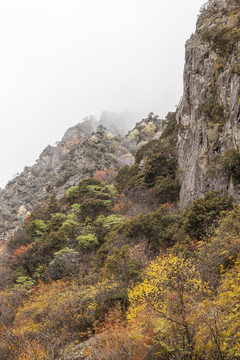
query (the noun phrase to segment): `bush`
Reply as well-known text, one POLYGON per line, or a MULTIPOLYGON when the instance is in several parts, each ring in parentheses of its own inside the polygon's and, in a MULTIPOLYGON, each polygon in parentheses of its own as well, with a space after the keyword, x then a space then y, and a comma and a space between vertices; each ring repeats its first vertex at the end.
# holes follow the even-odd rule
POLYGON ((224 57, 222 58, 227 57, 231 55, 236 47, 240 39, 240 35, 238 30, 239 29, 234 26, 233 27, 225 26, 220 27, 217 25, 208 30, 203 34, 202 38, 204 41, 208 41, 211 45, 212 50, 216 52, 219 56, 224 57))
POLYGON ((130 239, 134 239, 138 240, 142 239, 146 239, 153 249, 158 248, 160 244, 163 247, 167 247, 174 242, 174 235, 179 227, 181 226, 182 219, 180 215, 177 215, 169 213, 167 205, 163 205, 156 211, 147 215, 140 214, 136 216, 132 219, 125 222, 115 227, 108 235, 108 242, 112 239, 116 238, 120 235, 124 236, 130 239))
POLYGON ((228 149, 225 153, 219 160, 220 165, 223 172, 228 175, 231 176, 233 176, 236 180, 240 181, 240 155, 239 150, 232 148, 230 149, 228 149))
POLYGON ((219 192, 211 191, 206 194, 204 198, 195 200, 190 206, 186 212, 185 216, 184 227, 185 231, 193 238, 195 238, 199 240, 205 236, 210 226, 214 225, 218 219, 222 211, 227 210, 231 210, 233 206, 232 202, 233 202, 232 198, 225 196, 221 196, 219 192))
POLYGON ((70 201, 71 202, 72 202, 78 199, 79 195, 79 187, 77 186, 73 186, 68 189, 67 190, 65 194, 66 199, 70 201))
POLYGON ((211 122, 221 124, 219 125, 224 125, 226 121, 225 113, 225 109, 224 106, 217 104, 217 102, 216 95, 214 94, 205 102, 200 105, 200 109, 201 115, 202 115, 209 119, 211 122))
POLYGON ((156 201, 160 204, 163 204, 168 202, 170 203, 174 203, 178 201, 179 199, 179 194, 181 187, 181 186, 178 181, 179 180, 174 179, 169 176, 165 176, 167 177, 159 177, 156 182, 154 189, 154 193, 156 197, 156 201))
POLYGON ((115 179, 116 183, 116 187, 118 191, 118 192, 122 192, 127 186, 131 178, 137 175, 139 170, 139 168, 137 164, 135 164, 131 167, 130 167, 127 165, 126 165, 119 170, 117 174, 115 179))
POLYGON ((144 181, 147 185, 149 187, 153 187, 155 184, 157 178, 160 177, 166 177, 168 176, 173 177, 175 176, 176 166, 177 168, 176 160, 172 158, 169 158, 165 153, 161 152, 152 155, 147 162, 145 167, 144 170, 144 181))
POLYGON ((97 216, 101 215, 102 214, 106 215, 108 214, 110 210, 110 206, 104 200, 98 199, 85 199, 81 205, 81 215, 83 220, 85 220, 88 218, 95 220, 97 216))
POLYGON ((51 218, 48 222, 47 230, 50 231, 55 231, 59 230, 62 225, 66 219, 66 215, 62 213, 54 213, 56 214, 51 214, 51 218))
POLYGON ((79 254, 75 251, 74 250, 67 247, 55 253, 54 254, 54 258, 50 263, 48 269, 48 273, 50 278, 56 280, 60 279, 66 276, 71 277, 77 274, 79 267, 79 254))
POLYGON ((78 244, 78 248, 82 250, 91 250, 97 246, 98 245, 98 241, 96 236, 94 234, 88 233, 90 234, 84 234, 77 237, 78 244))

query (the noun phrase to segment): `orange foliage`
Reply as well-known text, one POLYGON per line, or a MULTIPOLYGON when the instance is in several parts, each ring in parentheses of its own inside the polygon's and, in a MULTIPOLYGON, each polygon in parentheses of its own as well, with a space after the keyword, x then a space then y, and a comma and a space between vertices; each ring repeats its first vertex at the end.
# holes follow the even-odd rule
POLYGON ((94 178, 98 180, 103 182, 107 182, 108 184, 112 184, 114 180, 116 175, 116 171, 112 168, 106 168, 98 171, 94 178))
POLYGON ((18 257, 20 257, 24 255, 30 248, 32 248, 33 245, 31 244, 27 244, 29 245, 23 245, 21 246, 17 249, 15 251, 12 257, 12 262, 16 265, 18 262, 18 257))
POLYGON ((122 215, 125 215, 129 210, 133 204, 133 202, 127 198, 124 194, 119 194, 121 195, 117 195, 115 204, 114 205, 113 209, 112 209, 114 213, 122 215))
POLYGON ((142 313, 140 317, 128 324, 123 318, 121 310, 118 308, 109 311, 109 313, 105 320, 104 325, 99 328, 96 327, 96 333, 95 338, 98 341, 94 341, 94 338, 90 340, 89 344, 86 348, 86 355, 90 354, 94 358, 104 360, 112 359, 113 360, 141 360, 145 359, 151 348, 153 341, 154 334, 153 327, 152 318, 147 314, 142 313))
POLYGON ((19 356, 17 360, 50 360, 49 356, 46 351, 41 344, 38 343, 34 341, 25 346, 24 352, 19 356))

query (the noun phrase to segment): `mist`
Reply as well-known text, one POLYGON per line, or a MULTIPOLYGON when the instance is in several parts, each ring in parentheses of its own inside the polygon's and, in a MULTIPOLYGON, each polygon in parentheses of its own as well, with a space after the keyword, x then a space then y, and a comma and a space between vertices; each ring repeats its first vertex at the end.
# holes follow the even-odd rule
MULTIPOLYGON (((0 69, 1 84, 0 89, 0 186, 3 187, 13 174, 19 172, 27 165, 32 165, 45 146, 61 139, 66 130, 91 114, 99 119, 104 111, 119 113, 126 111, 139 116, 138 122, 151 111, 164 118, 168 111, 174 111, 183 92, 182 81, 184 62, 184 43, 194 31, 199 9, 204 2, 199 0, 186 0, 182 2, 175 0, 167 2, 159 0, 40 0, 5 0, 0 2, 0 44, 1 48, 0 69)), ((115 117, 118 122, 121 118, 115 117)))

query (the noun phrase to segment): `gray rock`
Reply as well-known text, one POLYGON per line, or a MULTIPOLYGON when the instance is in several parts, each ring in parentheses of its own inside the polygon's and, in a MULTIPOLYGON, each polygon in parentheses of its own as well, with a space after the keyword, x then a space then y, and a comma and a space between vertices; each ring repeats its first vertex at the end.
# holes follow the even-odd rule
MULTIPOLYGON (((225 194, 232 195, 238 202, 240 199, 240 190, 238 185, 233 185, 231 179, 223 174, 219 173, 217 177, 211 178, 207 175, 208 165, 213 161, 216 154, 224 154, 228 148, 238 148, 240 144, 240 121, 239 98, 240 79, 238 74, 231 72, 232 67, 239 64, 237 46, 235 51, 223 60, 212 49, 210 44, 202 39, 204 31, 208 30, 215 26, 221 27, 226 26, 232 26, 229 22, 229 14, 225 11, 234 8, 234 1, 227 1, 219 0, 215 2, 215 12, 208 11, 204 16, 200 16, 197 24, 196 33, 186 42, 186 60, 184 72, 184 94, 177 112, 177 121, 184 126, 184 134, 179 135, 177 148, 179 168, 179 175, 182 185, 180 197, 180 205, 183 207, 189 204, 192 200, 203 196, 208 190, 219 190, 225 194), (211 85, 216 87, 217 105, 222 105, 225 109, 226 123, 222 126, 218 124, 214 124, 205 116, 200 111, 202 104, 209 99, 211 85), (223 67, 215 68, 223 63, 223 67)), ((214 2, 210 0, 208 4, 214 2)))

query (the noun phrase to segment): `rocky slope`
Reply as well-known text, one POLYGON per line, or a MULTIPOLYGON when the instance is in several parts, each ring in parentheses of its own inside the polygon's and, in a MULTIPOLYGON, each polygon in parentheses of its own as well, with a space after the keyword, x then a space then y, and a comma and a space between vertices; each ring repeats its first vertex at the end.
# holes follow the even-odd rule
POLYGON ((182 185, 180 206, 188 205, 193 199, 201 197, 208 191, 214 189, 233 196, 236 200, 240 201, 240 191, 238 175, 240 135, 240 112, 239 108, 240 82, 240 66, 239 62, 240 50, 240 0, 211 0, 203 7, 197 23, 196 33, 186 42, 186 60, 184 74, 184 94, 176 116, 180 130, 178 138, 178 151, 179 175, 182 185), (228 168, 231 161, 231 169, 228 168))
POLYGON ((94 176, 99 169, 106 168, 110 168, 117 169, 122 166, 127 164, 132 165, 134 158, 130 152, 135 146, 131 140, 114 137, 111 133, 105 132, 103 128, 93 119, 89 119, 67 130, 61 141, 55 146, 49 146, 43 150, 39 158, 34 165, 30 167, 26 167, 22 173, 8 183, 4 190, 0 194, 0 240, 4 240, 13 233, 16 228, 22 221, 39 203, 48 198, 51 193, 56 193, 57 197, 61 197, 70 186, 77 185, 79 181, 90 176, 94 176))

